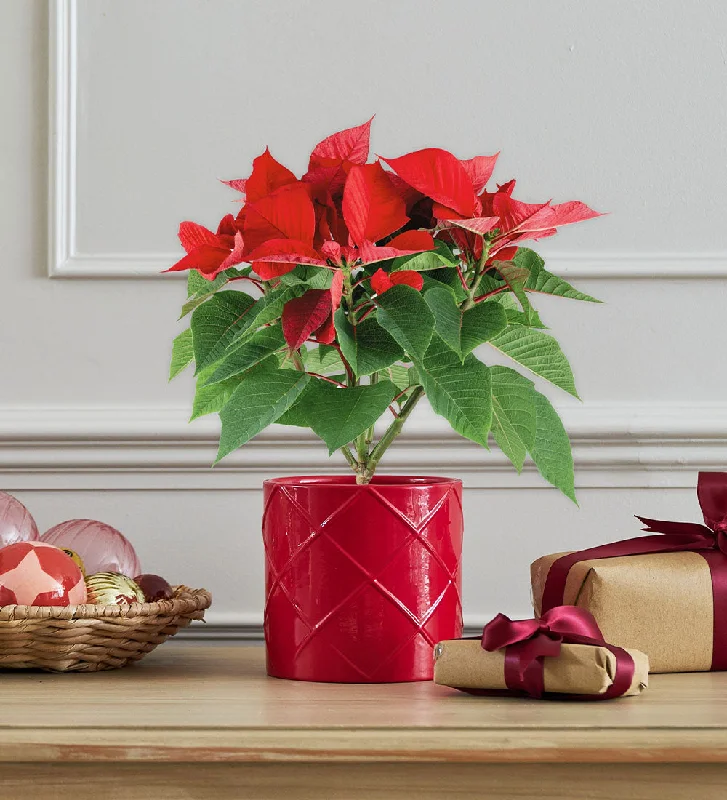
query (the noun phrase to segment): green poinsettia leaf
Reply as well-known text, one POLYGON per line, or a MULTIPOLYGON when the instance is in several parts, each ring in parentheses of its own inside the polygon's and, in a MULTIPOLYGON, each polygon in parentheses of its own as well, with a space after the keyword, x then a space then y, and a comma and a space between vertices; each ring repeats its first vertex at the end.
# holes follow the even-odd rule
POLYGON ((318 345, 305 352, 305 364, 308 371, 324 375, 328 375, 333 372, 340 373, 345 371, 344 365, 336 348, 328 345, 318 345))
POLYGON ((230 333, 245 324, 246 316, 255 305, 254 299, 241 291, 220 291, 193 312, 190 325, 193 333, 194 355, 198 373, 217 360, 225 351, 219 349, 219 343, 231 334, 230 333))
POLYGON ((385 369, 383 372, 387 379, 391 380, 399 391, 404 391, 413 385, 411 380, 412 376, 411 368, 400 364, 393 364, 385 369))
POLYGON ((280 277, 281 284, 288 286, 292 286, 301 285, 308 289, 330 289, 334 274, 334 271, 329 269, 310 265, 298 265, 293 271, 280 277))
MULTIPOLYGON (((260 298, 249 308, 227 320, 224 326, 217 325, 216 342, 208 348, 204 362, 197 362, 198 370, 206 367, 222 358, 229 352, 245 342, 261 327, 279 319, 285 305, 290 300, 306 291, 304 285, 275 290, 260 298)), ((209 301, 194 312, 195 315, 203 311, 213 301, 209 301)), ((214 297, 237 293, 234 292, 222 292, 214 297)))
POLYGON ((403 270, 428 271, 439 269, 456 267, 459 262, 445 242, 441 241, 436 241, 436 246, 434 250, 424 252, 408 256, 399 257, 394 259, 391 266, 391 271, 403 270))
POLYGON ((214 413, 220 412, 229 399, 241 380, 241 376, 232 377, 227 380, 210 385, 206 385, 207 380, 215 368, 215 364, 200 372, 197 378, 192 413, 189 421, 191 422, 200 417, 214 413))
POLYGON ((500 366, 493 366, 491 370, 493 415, 492 420, 492 432, 496 442, 520 474, 528 451, 534 446, 536 427, 535 391, 532 382, 514 370, 500 366))
POLYGON ((215 463, 244 444, 271 424, 277 421, 295 402, 311 379, 307 374, 292 370, 278 369, 269 369, 263 364, 244 374, 239 384, 221 411, 220 418, 222 425, 219 449, 215 463))
POLYGON ((291 407, 286 410, 276 421, 276 424, 298 427, 310 428, 306 411, 305 390, 291 407))
POLYGON ((306 393, 304 414, 312 430, 327 444, 330 454, 349 443, 374 424, 387 409, 397 392, 395 385, 386 379, 375 384, 345 388, 339 388, 325 381, 314 379, 306 393))
POLYGON ((467 296, 456 269, 443 269, 423 274, 424 283, 423 290, 426 294, 431 288, 445 286, 453 293, 458 304, 462 302, 467 296))
POLYGON ((511 325, 500 334, 490 340, 489 344, 535 374, 541 377, 574 396, 578 397, 573 375, 569 362, 555 339, 539 330, 519 325, 511 325))
POLYGON ((419 380, 434 411, 447 420, 455 431, 469 439, 487 447, 492 415, 492 397, 490 369, 469 354, 462 364, 458 355, 435 333, 425 355, 416 365, 419 380))
POLYGON ((232 336, 229 346, 234 347, 251 336, 255 329, 279 320, 285 306, 290 300, 303 295, 307 289, 304 284, 290 287, 285 287, 274 290, 257 300, 250 316, 245 325, 232 336))
POLYGON ((434 331, 434 317, 423 297, 417 290, 406 285, 396 285, 377 298, 377 320, 381 327, 385 329, 408 355, 413 358, 423 358, 434 331))
POLYGON ((187 279, 187 291, 188 297, 191 297, 216 283, 220 286, 224 284, 227 280, 226 276, 222 273, 216 277, 212 282, 204 277, 196 270, 193 269, 188 272, 187 279))
POLYGON ((183 371, 194 359, 193 340, 191 328, 187 328, 178 335, 173 341, 172 353, 169 374, 169 380, 171 380, 183 371))
POLYGON ((434 315, 436 332, 439 336, 456 354, 460 355, 462 314, 452 291, 444 286, 434 286, 424 293, 425 301, 434 315))
POLYGON ((537 311, 532 306, 530 312, 526 315, 521 309, 519 304, 511 292, 503 292, 485 301, 484 304, 499 304, 505 309, 506 317, 508 324, 513 325, 519 325, 542 329, 547 328, 542 322, 537 311))
POLYGON ((596 303, 602 302, 597 299, 576 289, 566 281, 545 269, 544 262, 541 256, 531 249, 520 247, 512 261, 516 264, 528 270, 529 275, 524 284, 524 289, 529 292, 543 293, 565 298, 596 303))
POLYGON ((238 278, 249 275, 251 271, 250 266, 242 269, 230 269, 223 272, 210 282, 202 276, 195 270, 191 270, 188 277, 188 299, 182 307, 180 318, 181 319, 207 300, 216 292, 234 278, 238 278))
POLYGON ((334 318, 340 346, 344 356, 357 376, 364 376, 383 369, 398 361, 404 356, 404 352, 392 335, 380 325, 374 317, 369 317, 354 328, 341 308, 336 313, 334 318))
POLYGON ((285 340, 280 324, 258 329, 248 341, 226 354, 220 362, 213 365, 214 369, 209 372, 205 385, 209 386, 243 373, 285 346, 285 340))
POLYGON ((507 327, 507 319, 505 310, 498 304, 481 303, 463 313, 462 318, 461 340, 460 353, 463 359, 478 346, 489 341, 507 327))
POLYGON ((547 398, 533 389, 536 414, 536 429, 534 443, 529 449, 534 463, 545 480, 557 488, 577 505, 574 483, 574 466, 569 438, 557 413, 547 398))
POLYGON ((436 332, 454 352, 458 354, 462 362, 470 352, 505 329, 507 322, 505 310, 499 305, 492 303, 482 303, 463 312, 459 307, 451 291, 444 287, 434 287, 425 293, 425 300, 434 314, 436 332))
POLYGON ((499 275, 508 286, 510 290, 520 304, 525 324, 535 326, 539 326, 539 318, 536 311, 532 306, 525 290, 525 283, 529 277, 529 270, 524 264, 518 264, 513 261, 495 261, 493 266, 499 275))

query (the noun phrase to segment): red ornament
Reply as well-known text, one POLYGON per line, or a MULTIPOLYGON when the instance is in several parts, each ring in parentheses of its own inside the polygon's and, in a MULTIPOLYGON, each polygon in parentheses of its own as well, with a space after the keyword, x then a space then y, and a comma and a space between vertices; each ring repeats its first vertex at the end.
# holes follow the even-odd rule
POLYGON ((135 577, 134 581, 141 589, 144 595, 146 602, 152 602, 171 599, 174 594, 172 587, 165 579, 158 575, 154 574, 142 574, 135 577))
POLYGON ((0 549, 0 605, 67 606, 86 602, 87 592, 83 575, 78 565, 59 548, 42 542, 18 542, 0 549))

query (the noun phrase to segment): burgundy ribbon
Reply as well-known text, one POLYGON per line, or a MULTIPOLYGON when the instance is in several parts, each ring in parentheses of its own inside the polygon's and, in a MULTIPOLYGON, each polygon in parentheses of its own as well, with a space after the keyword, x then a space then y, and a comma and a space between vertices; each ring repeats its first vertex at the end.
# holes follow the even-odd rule
POLYGON ((713 599, 713 646, 711 670, 727 670, 727 472, 699 472, 697 493, 705 524, 667 521, 637 517, 645 526, 644 530, 658 535, 632 538, 571 553, 556 560, 551 566, 546 579, 542 600, 541 614, 545 615, 550 610, 562 605, 568 574, 573 565, 586 560, 653 553, 688 551, 699 553, 708 564, 711 576, 713 599))
POLYGON ((634 673, 634 661, 625 650, 606 643, 596 622, 590 612, 574 606, 561 606, 550 609, 540 619, 512 620, 500 613, 483 628, 482 647, 488 651, 505 650, 505 683, 510 690, 524 693, 535 698, 540 698, 544 692, 544 657, 558 657, 562 644, 583 644, 605 647, 616 656, 616 671, 611 686, 603 694, 578 696, 582 699, 609 699, 623 695, 631 685, 634 673))

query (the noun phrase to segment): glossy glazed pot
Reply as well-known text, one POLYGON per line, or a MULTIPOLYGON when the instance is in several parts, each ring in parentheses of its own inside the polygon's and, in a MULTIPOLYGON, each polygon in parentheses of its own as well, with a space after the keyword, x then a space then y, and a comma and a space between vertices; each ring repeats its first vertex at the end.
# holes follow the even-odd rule
POLYGON ((272 479, 264 482, 263 534, 266 556, 266 591, 265 630, 268 674, 279 678, 348 683, 374 683, 427 680, 432 678, 432 646, 439 640, 461 637, 461 551, 463 530, 461 481, 444 478, 379 476, 367 485, 356 485, 354 476, 309 476, 272 479))

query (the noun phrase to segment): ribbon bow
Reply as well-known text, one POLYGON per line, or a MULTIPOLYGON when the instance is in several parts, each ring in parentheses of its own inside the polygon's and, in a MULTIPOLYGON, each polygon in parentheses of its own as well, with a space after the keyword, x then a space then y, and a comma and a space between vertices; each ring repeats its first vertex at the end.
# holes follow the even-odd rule
POLYGON ((704 520, 704 524, 649 519, 636 516, 644 525, 647 532, 664 534, 671 537, 679 537, 678 543, 691 543, 689 549, 717 549, 727 556, 727 473, 699 472, 697 494, 704 520))
POLYGON ((540 698, 544 691, 544 657, 558 657, 562 644, 584 644, 605 647, 616 655, 616 672, 612 684, 605 693, 593 696, 588 699, 607 699, 624 694, 630 687, 634 672, 634 663, 630 655, 623 650, 607 644, 593 616, 587 610, 572 606, 561 606, 550 609, 539 619, 513 620, 500 613, 484 627, 481 641, 483 649, 490 651, 505 649, 505 683, 509 689, 523 692, 534 698, 540 698))

